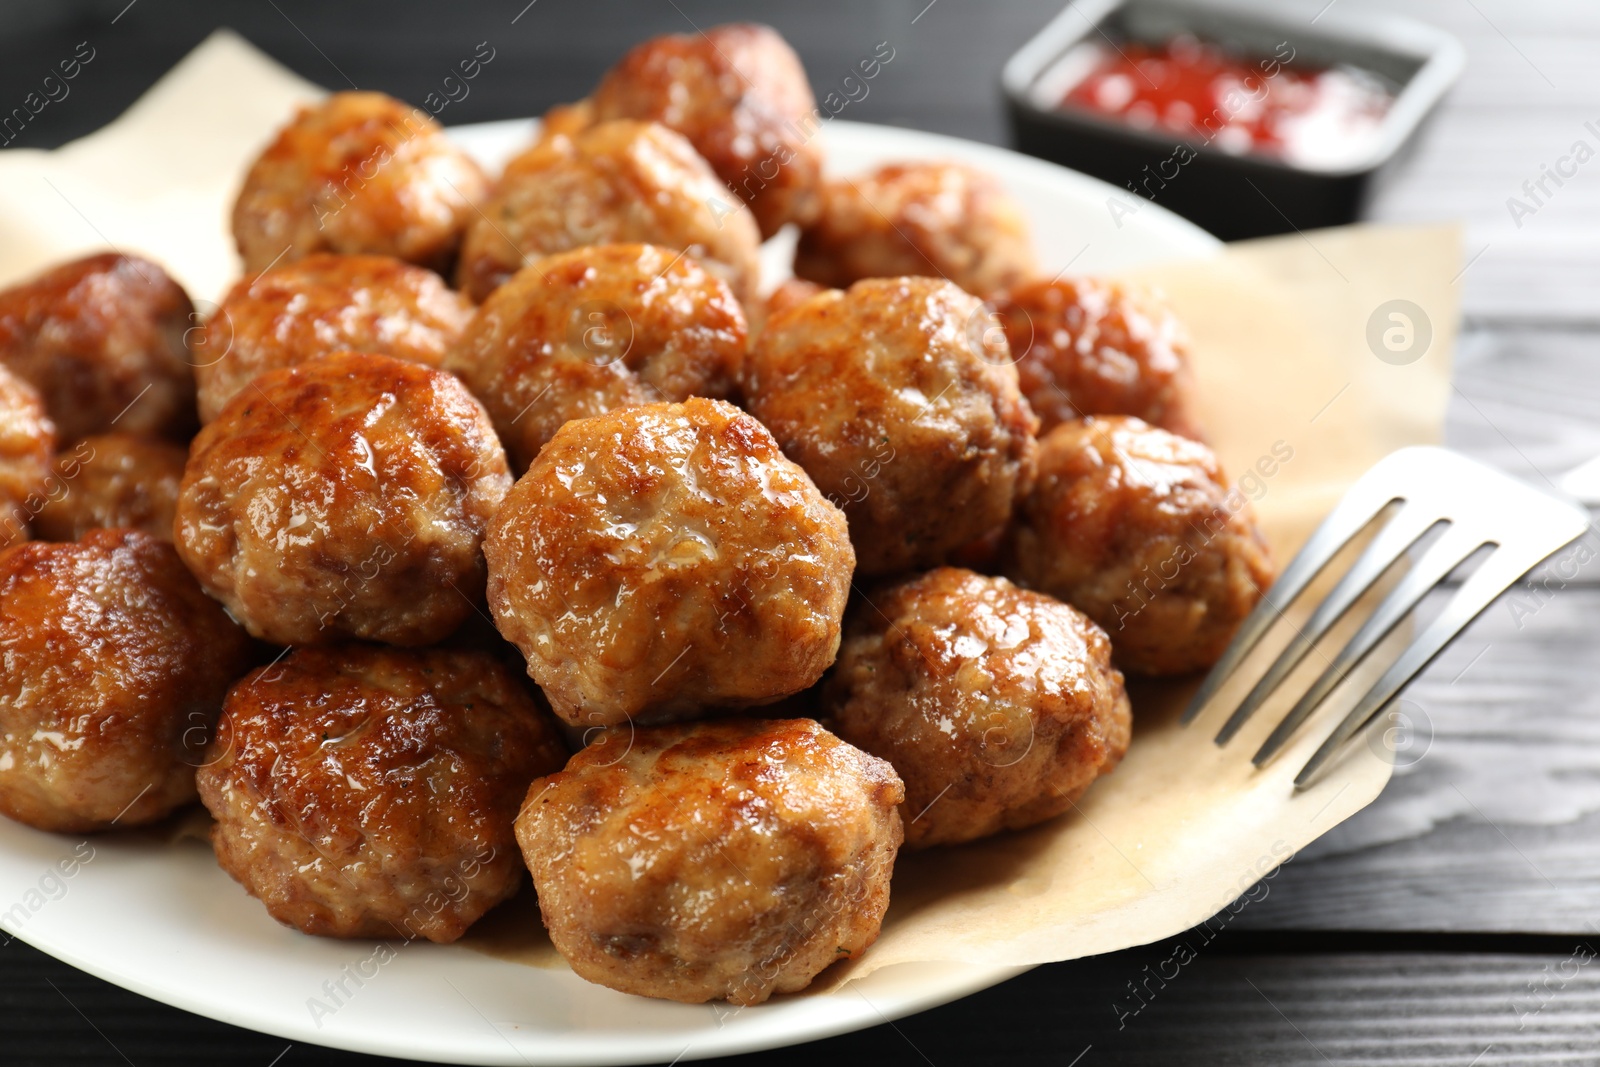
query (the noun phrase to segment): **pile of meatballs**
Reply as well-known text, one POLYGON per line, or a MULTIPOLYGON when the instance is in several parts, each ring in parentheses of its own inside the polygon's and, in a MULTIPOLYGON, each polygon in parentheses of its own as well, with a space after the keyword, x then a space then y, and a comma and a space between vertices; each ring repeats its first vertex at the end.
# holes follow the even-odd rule
POLYGON ((865 951, 879 933, 898 849, 956 845, 1060 816, 1125 754, 1132 725, 1123 672, 1182 675, 1215 661, 1272 576, 1265 543, 1196 426, 1182 330, 1151 296, 1091 277, 1039 277, 1021 212, 994 178, 958 164, 912 161, 825 180, 819 107, 795 53, 767 27, 733 25, 640 43, 492 180, 422 112, 374 92, 339 93, 294 115, 245 175, 231 222, 246 273, 205 319, 156 262, 115 251, 63 264, 0 295, 0 813, 43 830, 78 834, 147 825, 200 800, 219 863, 279 921, 315 936, 454 940, 531 877, 548 935, 579 976, 622 991, 682 1001, 757 1004, 865 951), (795 278, 764 294, 757 273, 762 239, 798 227, 795 278))

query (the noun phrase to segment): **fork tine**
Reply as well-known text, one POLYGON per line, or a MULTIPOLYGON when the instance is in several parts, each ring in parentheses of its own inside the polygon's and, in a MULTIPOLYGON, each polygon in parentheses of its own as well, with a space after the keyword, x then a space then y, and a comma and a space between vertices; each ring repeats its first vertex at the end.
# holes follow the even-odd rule
POLYGON ((1214 740, 1219 746, 1228 743, 1304 658, 1320 639, 1409 547, 1440 521, 1437 515, 1424 508, 1406 505, 1387 523, 1372 540, 1352 567, 1315 611, 1243 700, 1214 740))
POLYGON ((1252 759, 1258 767, 1277 752, 1305 719, 1309 717, 1340 682, 1400 621, 1428 592, 1485 542, 1482 533, 1469 531, 1463 524, 1454 524, 1435 541, 1388 595, 1284 718, 1252 759))
POLYGON ((1500 545, 1469 577, 1427 629, 1395 661, 1322 744, 1295 778, 1296 789, 1303 789, 1335 752, 1396 697, 1402 688, 1444 649, 1451 640, 1510 586, 1542 560, 1581 534, 1587 523, 1587 517, 1566 539, 1544 551, 1510 551, 1500 545))
POLYGON ((1282 613, 1303 591, 1340 550, 1396 498, 1392 489, 1377 484, 1379 480, 1363 478, 1340 502, 1314 532, 1269 590, 1263 592, 1261 599, 1240 626, 1223 655, 1207 675, 1191 700, 1181 719, 1185 725, 1194 719, 1282 613))

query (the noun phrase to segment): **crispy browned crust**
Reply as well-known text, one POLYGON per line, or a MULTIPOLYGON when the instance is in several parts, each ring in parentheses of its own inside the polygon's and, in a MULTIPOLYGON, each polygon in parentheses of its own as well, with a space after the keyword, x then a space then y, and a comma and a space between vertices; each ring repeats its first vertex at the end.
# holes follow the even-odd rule
POLYGON ((310 644, 352 637, 405 645, 429 644, 447 636, 472 612, 483 591, 482 533, 511 484, 505 457, 485 412, 456 377, 445 372, 381 355, 342 352, 264 374, 234 398, 195 439, 180 492, 176 529, 178 549, 201 583, 258 637, 284 644, 310 644))
POLYGON ((1102 629, 1077 610, 1050 597, 962 569, 942 568, 870 593, 853 607, 837 666, 826 685, 823 706, 836 733, 849 742, 891 762, 906 785, 906 847, 958 843, 1034 824, 1066 811, 1096 778, 1114 768, 1127 750, 1132 714, 1121 673, 1111 665, 1111 643, 1102 629))
POLYGON ((134 826, 157 820, 195 797, 194 776, 229 685, 248 668, 253 643, 196 584, 169 543, 132 530, 92 531, 79 543, 31 542, 0 552, 0 641, 6 668, 0 672, 0 813, 42 829, 70 832, 134 826))
POLYGON ((1218 659, 1237 627, 1275 576, 1271 560, 1247 499, 1228 485, 1210 448, 1129 417, 1111 416, 1062 423, 1042 439, 1036 486, 1020 504, 1009 548, 1008 573, 1022 583, 1072 603, 1107 629, 1116 660, 1124 669, 1146 674, 1178 674, 1206 668, 1218 659))
POLYGON ((188 295, 157 265, 143 258, 108 252, 62 264, 27 282, 0 291, 0 362, 39 391, 64 443, 111 430, 155 434, 186 441, 196 425, 194 380, 186 336, 198 322, 188 295))
POLYGON ((835 960, 858 957, 876 938, 887 906, 893 863, 903 835, 897 808, 905 793, 891 766, 844 743, 807 718, 795 720, 734 720, 649 728, 611 726, 558 773, 532 783, 516 828, 551 939, 580 977, 626 992, 691 1003, 723 998, 739 1006, 761 1003, 774 993, 799 991, 835 960))
POLYGON ((697 399, 632 407, 569 423, 545 447, 493 520, 484 548, 490 567, 489 603, 500 631, 521 649, 556 713, 570 724, 592 727, 630 719, 697 716, 710 709, 761 705, 806 688, 833 662, 854 559, 844 519, 756 420, 726 402, 697 399))
POLYGON ((1036 420, 1022 398, 1001 332, 985 327, 982 303, 953 285, 930 277, 859 281, 847 291, 827 290, 773 315, 753 345, 745 382, 747 406, 773 433, 788 456, 806 469, 821 490, 846 511, 861 572, 878 575, 942 562, 953 551, 1007 522, 1016 493, 1027 484, 1034 461, 1036 420))
POLYGON ((692 397, 731 398, 748 344, 743 310, 725 282, 688 256, 652 245, 593 245, 544 258, 529 265, 492 293, 478 311, 444 366, 461 377, 486 407, 517 471, 523 471, 562 424, 627 405, 692 397))
POLYGON ((390 256, 442 271, 450 269, 465 225, 487 193, 487 181, 476 163, 446 137, 441 126, 428 114, 379 92, 337 92, 318 104, 301 108, 249 168, 232 212, 233 233, 247 272, 256 272, 318 252, 365 253, 390 256))
POLYGON ((429 366, 439 366, 470 318, 473 306, 433 272, 387 256, 315 254, 239 280, 207 322, 202 345, 194 352, 202 421, 214 420, 224 404, 259 374, 344 349, 375 353, 429 366))
POLYGON ((311 934, 339 937, 424 938, 452 942, 488 909, 518 891, 523 869, 511 826, 529 780, 562 767, 567 755, 556 726, 514 671, 486 652, 436 649, 403 650, 354 644, 299 649, 234 686, 199 776, 200 796, 217 821, 212 836, 219 863, 281 922, 311 934))

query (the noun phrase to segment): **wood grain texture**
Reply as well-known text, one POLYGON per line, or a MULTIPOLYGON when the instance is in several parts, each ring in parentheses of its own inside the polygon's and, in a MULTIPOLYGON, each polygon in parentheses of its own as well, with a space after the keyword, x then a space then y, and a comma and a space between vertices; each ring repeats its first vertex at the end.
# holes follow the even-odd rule
MULTIPOLYGON (((814 1044, 721 1060, 733 1067, 808 1067, 814 1063, 1003 1067, 1040 1062, 1065 1067, 1324 1067, 1328 1064, 1429 1067, 1521 1067, 1528 1064, 1594 1064, 1600 1015, 1600 966, 1594 959, 1596 940, 1549 940, 1533 951, 1275 951, 1269 946, 1244 947, 1226 933, 1207 946, 1193 936, 1159 946, 1042 968, 938 1010, 814 1044)), ((222 1063, 280 1067, 358 1067, 394 1062, 301 1045, 200 1019, 93 980, 24 946, 12 945, 0 981, 7 1067, 84 1067, 117 1064, 210 1067, 222 1063)))

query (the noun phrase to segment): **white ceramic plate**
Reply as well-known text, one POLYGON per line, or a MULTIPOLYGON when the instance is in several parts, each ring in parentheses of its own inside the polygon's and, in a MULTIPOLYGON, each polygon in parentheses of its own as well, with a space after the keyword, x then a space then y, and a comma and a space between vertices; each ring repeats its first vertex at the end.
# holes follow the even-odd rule
MULTIPOLYGON (((723 1006, 688 1006, 632 997, 583 982, 563 967, 533 967, 461 946, 337 941, 304 936, 280 926, 217 867, 206 845, 192 838, 169 843, 144 834, 79 838, 44 834, 0 818, 0 928, 97 977, 177 1007, 287 1039, 380 1055, 466 1064, 624 1064, 694 1059, 781 1046, 863 1028, 960 998, 1013 976, 1018 970, 949 965, 886 968, 837 992, 789 997, 736 1013, 723 1006)), ((1007 151, 913 131, 835 121, 822 131, 832 172, 851 174, 892 159, 960 159, 997 174, 1026 209, 1045 270, 1105 271, 1158 260, 1211 255, 1219 246, 1211 236, 1165 211, 1085 176, 1007 151), (1110 208, 1112 199, 1137 205, 1132 214, 1110 208)), ((531 120, 454 128, 451 134, 492 168, 528 141, 531 120)), ((768 283, 788 273, 781 236, 767 250, 768 283)))

